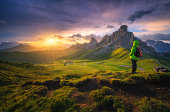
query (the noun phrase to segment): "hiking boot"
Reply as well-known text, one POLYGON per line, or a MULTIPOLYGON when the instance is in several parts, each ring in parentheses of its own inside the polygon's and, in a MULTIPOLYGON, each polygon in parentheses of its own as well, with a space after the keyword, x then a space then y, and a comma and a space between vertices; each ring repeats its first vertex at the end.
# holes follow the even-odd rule
POLYGON ((136 74, 136 72, 131 72, 131 74, 136 74))

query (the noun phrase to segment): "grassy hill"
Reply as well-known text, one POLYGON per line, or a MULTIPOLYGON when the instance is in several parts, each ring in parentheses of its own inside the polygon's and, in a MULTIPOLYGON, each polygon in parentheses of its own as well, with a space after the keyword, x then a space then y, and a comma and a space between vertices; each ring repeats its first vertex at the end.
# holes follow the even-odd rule
POLYGON ((53 71, 45 67, 36 65, 23 63, 21 64, 5 62, 0 62, 0 111, 4 112, 19 112, 17 111, 26 112, 35 112, 33 111, 42 112, 42 111, 49 112, 88 112, 97 112, 106 111, 110 112, 114 111, 121 112, 152 112, 150 111, 157 112, 169 112, 169 107, 170 103, 169 97, 170 93, 169 89, 170 75, 169 73, 160 73, 140 72, 137 74, 130 74, 126 72, 114 72, 109 70, 105 71, 101 71, 87 74, 60 74, 52 75, 53 71))
POLYGON ((12 62, 23 63, 39 63, 51 61, 55 60, 57 58, 61 58, 59 57, 70 55, 78 51, 76 50, 78 49, 67 49, 63 50, 52 50, 42 51, 26 52, 0 52, 0 60, 12 62))
POLYGON ((130 74, 131 66, 131 62, 128 55, 130 51, 124 48, 120 48, 102 55, 102 58, 91 59, 85 58, 94 50, 90 50, 77 52, 71 55, 67 54, 68 55, 66 59, 61 58, 57 60, 49 61, 39 64, 18 63, 4 62, 0 61, 0 111, 5 112, 51 112, 101 112, 105 111, 110 112, 168 112, 170 111, 170 73, 162 73, 160 72, 156 73, 152 70, 154 66, 160 65, 155 61, 157 60, 164 64, 169 63, 165 60, 148 54, 143 54, 144 56, 138 60, 138 67, 137 74, 130 74))
MULTIPOLYGON (((54 75, 59 73, 60 74, 70 74, 68 73, 77 74, 92 73, 104 70, 118 71, 118 72, 122 71, 126 72, 130 72, 131 68, 131 61, 129 57, 130 50, 124 48, 120 48, 110 52, 106 53, 101 56, 103 58, 89 59, 83 56, 85 56, 89 55, 89 53, 93 51, 91 50, 92 51, 88 50, 84 51, 83 50, 72 55, 67 56, 64 58, 59 59, 61 60, 56 60, 51 62, 39 64, 42 66, 44 66, 48 68, 53 72, 52 74, 54 75), (70 63, 66 63, 70 61, 72 62, 70 63)), ((138 63, 138 68, 137 72, 153 72, 153 67, 157 66, 161 66, 155 61, 158 60, 163 64, 165 64, 169 67, 170 65, 166 64, 169 61, 162 59, 161 59, 155 56, 155 57, 148 54, 143 54, 143 57, 139 58, 138 63)))

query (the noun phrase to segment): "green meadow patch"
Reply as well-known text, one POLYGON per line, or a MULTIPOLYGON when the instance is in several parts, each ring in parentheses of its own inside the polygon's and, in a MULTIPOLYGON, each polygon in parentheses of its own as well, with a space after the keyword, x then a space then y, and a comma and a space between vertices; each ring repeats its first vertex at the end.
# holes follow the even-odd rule
MULTIPOLYGON (((165 73, 161 72, 155 73, 152 68, 159 65, 154 61, 158 58, 156 57, 153 58, 149 55, 144 54, 144 57, 138 60, 138 67, 143 69, 138 69, 136 74, 131 74, 131 62, 128 55, 129 54, 129 50, 123 48, 119 48, 114 51, 107 54, 102 54, 103 58, 89 59, 85 59, 89 54, 94 51, 90 50, 85 52, 83 51, 75 55, 69 56, 73 58, 66 57, 66 59, 62 58, 57 60, 49 61, 45 63, 37 64, 22 63, 0 62, 0 111, 5 112, 74 112, 99 112, 103 111, 112 112, 129 112, 138 110, 141 112, 169 112, 169 90, 170 74, 169 72, 165 73)), ((166 61, 161 59, 161 63, 168 65, 166 61)))
POLYGON ((142 112, 169 112, 170 111, 170 107, 164 104, 160 101, 153 98, 148 98, 146 97, 144 98, 140 101, 138 103, 139 110, 142 112))

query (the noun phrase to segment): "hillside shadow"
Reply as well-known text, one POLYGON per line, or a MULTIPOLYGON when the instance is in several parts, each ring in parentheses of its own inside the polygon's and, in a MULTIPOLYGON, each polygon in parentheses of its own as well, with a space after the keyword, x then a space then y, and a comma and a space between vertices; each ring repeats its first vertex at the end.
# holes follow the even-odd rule
POLYGON ((157 92, 145 85, 137 85, 139 84, 135 85, 113 85, 108 82, 102 82, 101 84, 102 86, 106 86, 112 88, 115 92, 119 92, 122 91, 127 94, 134 96, 143 97, 145 96, 150 97, 156 97, 157 92))

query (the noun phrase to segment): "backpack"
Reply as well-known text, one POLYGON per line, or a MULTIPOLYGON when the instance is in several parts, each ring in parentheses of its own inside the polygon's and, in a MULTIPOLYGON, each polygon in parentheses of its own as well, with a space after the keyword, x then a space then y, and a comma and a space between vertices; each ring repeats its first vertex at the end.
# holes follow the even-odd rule
POLYGON ((136 52, 133 54, 137 57, 141 57, 142 55, 140 47, 136 47, 136 52))

